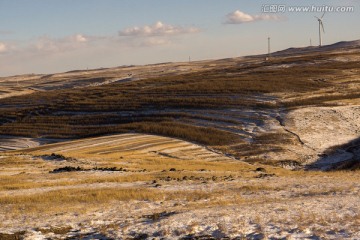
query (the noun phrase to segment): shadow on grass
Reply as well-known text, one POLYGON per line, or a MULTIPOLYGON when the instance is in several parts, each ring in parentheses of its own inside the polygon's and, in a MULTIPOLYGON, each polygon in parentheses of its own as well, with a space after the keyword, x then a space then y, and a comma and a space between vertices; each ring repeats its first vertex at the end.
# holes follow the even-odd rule
POLYGON ((306 169, 311 170, 335 171, 338 170, 360 170, 360 137, 345 144, 336 146, 329 148, 322 153, 317 161, 313 163, 306 166, 306 169))
POLYGON ((23 239, 25 232, 15 232, 17 233, 10 234, 4 233, 0 233, 0 239, 3 240, 18 240, 23 239))

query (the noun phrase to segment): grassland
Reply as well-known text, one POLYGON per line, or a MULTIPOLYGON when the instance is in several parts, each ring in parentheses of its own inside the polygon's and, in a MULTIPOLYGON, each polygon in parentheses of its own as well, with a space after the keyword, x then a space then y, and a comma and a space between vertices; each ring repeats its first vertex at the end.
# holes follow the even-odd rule
POLYGON ((3 237, 24 237, 33 238, 39 235, 56 239, 73 236, 79 238, 85 234, 94 238, 100 234, 106 239, 129 237, 135 237, 141 234, 180 237, 189 234, 221 233, 227 236, 249 236, 253 234, 265 234, 275 236, 268 228, 274 225, 280 227, 287 237, 294 227, 284 225, 284 221, 298 223, 297 231, 305 236, 307 228, 311 227, 311 234, 325 237, 338 236, 340 230, 333 233, 326 233, 339 219, 348 221, 347 233, 355 237, 359 210, 355 203, 360 190, 358 172, 314 172, 294 171, 257 164, 253 165, 238 161, 195 144, 176 139, 143 134, 121 134, 52 144, 21 151, 10 152, 3 155, 0 162, 0 231, 3 237), (65 167, 77 167, 79 171, 52 171, 65 167), (214 230, 201 230, 205 225, 210 226, 214 230), (321 221, 322 227, 313 228, 321 221))
MULTIPOLYGON (((179 138, 213 147, 239 158, 260 159, 254 152, 281 151, 285 145, 296 142, 293 136, 286 132, 272 132, 270 140, 264 141, 269 135, 260 136, 248 128, 262 128, 277 116, 297 108, 309 106, 331 106, 356 103, 360 97, 359 92, 358 74, 360 70, 357 51, 353 50, 339 53, 334 51, 287 57, 276 57, 267 62, 259 58, 227 60, 211 62, 177 65, 171 70, 171 64, 148 66, 138 73, 138 80, 111 83, 98 86, 91 85, 81 88, 54 88, 25 95, 0 99, 0 134, 5 135, 45 138, 78 138, 130 132, 147 133, 179 138), (256 149, 253 153, 245 149, 256 149), (237 115, 231 114, 235 109, 237 115)), ((84 81, 89 78, 107 80, 119 78, 135 70, 129 67, 121 70, 113 69, 82 73, 69 73, 56 76, 43 76, 38 84, 54 81, 84 81)), ((295 157, 293 160, 304 161, 295 157)))
POLYGON ((0 153, 0 239, 39 238, 62 239, 139 239, 169 237, 175 239, 220 239, 225 237, 252 239, 286 239, 291 237, 299 239, 359 239, 360 210, 358 203, 360 191, 358 168, 358 159, 360 82, 359 48, 349 50, 309 53, 292 56, 275 56, 269 62, 257 57, 188 63, 135 66, 87 71, 77 71, 60 74, 21 76, 0 80, 6 83, 1 89, 5 94, 0 95, 0 137, 0 148, 27 139, 21 146, 30 146, 26 149, 0 153), (315 166, 331 160, 338 172, 303 171, 302 165, 311 164, 315 166), (348 158, 350 153, 352 160, 342 163, 342 157, 348 158), (35 147, 31 146, 49 142, 58 142, 35 147), (14 143, 6 145, 8 139, 14 143), (13 85, 20 79, 20 84, 13 85))

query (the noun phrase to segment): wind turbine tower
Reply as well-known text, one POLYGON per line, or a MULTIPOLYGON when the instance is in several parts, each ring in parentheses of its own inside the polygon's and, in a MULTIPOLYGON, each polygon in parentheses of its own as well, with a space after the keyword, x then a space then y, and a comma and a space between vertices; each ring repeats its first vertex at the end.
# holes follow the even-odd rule
POLYGON ((271 44, 270 46, 271 42, 270 43, 271 39, 272 38, 268 37, 268 53, 266 58, 265 59, 266 61, 270 60, 271 50, 271 44))
POLYGON ((316 17, 319 23, 319 45, 321 48, 322 44, 322 32, 325 33, 323 22, 323 20, 322 20, 326 12, 325 11, 321 18, 319 18, 315 16, 315 19, 316 17))

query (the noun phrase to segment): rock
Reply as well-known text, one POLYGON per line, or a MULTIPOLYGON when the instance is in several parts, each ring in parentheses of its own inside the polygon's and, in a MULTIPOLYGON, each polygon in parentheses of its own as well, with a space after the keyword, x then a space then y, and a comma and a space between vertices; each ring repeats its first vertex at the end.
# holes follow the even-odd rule
POLYGON ((258 167, 258 169, 257 167, 255 171, 258 172, 264 172, 265 174, 266 171, 267 170, 261 167, 258 167))

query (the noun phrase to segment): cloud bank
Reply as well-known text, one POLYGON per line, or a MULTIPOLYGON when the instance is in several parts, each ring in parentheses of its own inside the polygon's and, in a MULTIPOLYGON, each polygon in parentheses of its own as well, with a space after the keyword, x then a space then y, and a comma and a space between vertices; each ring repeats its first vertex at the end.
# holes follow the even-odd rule
POLYGON ((261 15, 251 15, 243 12, 239 10, 234 11, 234 12, 227 14, 225 24, 240 24, 253 22, 262 21, 268 21, 273 20, 278 21, 282 19, 280 16, 274 15, 263 14, 261 15))
POLYGON ((183 47, 179 42, 187 41, 189 36, 200 31, 197 27, 187 27, 165 24, 160 21, 152 25, 147 25, 140 27, 135 27, 125 28, 121 31, 115 32, 111 35, 99 36, 88 35, 81 33, 59 37, 45 35, 24 41, 22 40, 0 41, 0 56, 7 56, 5 57, 0 57, 0 63, 3 75, 12 75, 21 72, 43 72, 43 69, 47 69, 46 72, 63 71, 70 68, 82 68, 92 66, 99 66, 100 64, 109 65, 122 59, 127 62, 131 62, 131 59, 143 59, 143 55, 153 56, 154 49, 163 51, 164 55, 183 47), (102 58, 98 58, 101 55, 107 56, 102 58))
POLYGON ((118 32, 118 36, 114 35, 106 36, 92 36, 79 33, 59 38, 55 38, 47 35, 41 36, 24 44, 20 42, 15 42, 11 44, 4 42, 0 42, 0 53, 4 53, 29 55, 52 55, 62 53, 71 52, 84 49, 103 48, 103 46, 117 48, 121 47, 122 49, 145 47, 153 47, 172 44, 171 37, 181 35, 196 33, 200 31, 198 28, 192 27, 184 27, 165 24, 159 21, 153 25, 146 25, 142 27, 131 27, 118 32))
POLYGON ((61 38, 53 38, 48 36, 44 36, 40 37, 33 42, 28 48, 31 48, 35 50, 47 52, 57 52, 70 51, 85 47, 90 43, 91 43, 102 38, 98 37, 92 36, 86 36, 82 34, 76 34, 74 35, 68 36, 61 38))
POLYGON ((178 35, 185 34, 196 33, 200 31, 198 28, 192 27, 187 27, 189 28, 179 26, 175 26, 167 24, 165 24, 160 21, 159 21, 153 25, 146 25, 142 27, 135 27, 127 28, 121 31, 119 31, 119 36, 128 37, 142 37, 161 36, 178 35))

